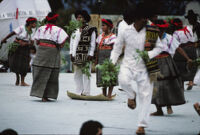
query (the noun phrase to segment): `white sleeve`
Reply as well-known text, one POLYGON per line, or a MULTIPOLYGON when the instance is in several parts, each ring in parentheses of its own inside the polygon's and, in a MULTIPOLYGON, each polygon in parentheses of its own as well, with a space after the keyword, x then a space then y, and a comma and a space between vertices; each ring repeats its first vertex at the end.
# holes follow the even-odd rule
POLYGON ((112 35, 109 40, 109 41, 108 45, 113 44, 116 42, 116 35, 112 35))
POLYGON ((23 32, 23 26, 18 26, 20 27, 17 27, 14 31, 17 35, 23 32))
POLYGON ((76 55, 76 50, 80 41, 81 37, 81 33, 79 29, 74 33, 73 39, 74 37, 73 42, 72 46, 73 44, 72 50, 72 54, 74 58, 76 55))
POLYGON ((161 53, 164 47, 164 46, 160 40, 160 38, 158 38, 156 42, 156 45, 153 50, 149 51, 148 50, 148 55, 150 59, 154 58, 156 56, 161 53))
POLYGON ((114 43, 113 50, 112 50, 110 58, 113 64, 115 64, 117 61, 119 57, 122 52, 123 45, 125 44, 124 41, 125 43, 124 36, 124 32, 123 32, 121 33, 120 33, 116 39, 116 42, 114 43))
POLYGON ((73 54, 73 48, 74 44, 73 46, 74 43, 75 33, 72 33, 70 40, 70 54, 73 54))
POLYGON ((58 44, 61 44, 65 42, 68 37, 68 35, 64 30, 60 28, 59 32, 58 30, 57 40, 58 44))
POLYGON ((94 54, 95 49, 96 45, 96 34, 93 30, 92 36, 91 34, 91 39, 90 46, 91 44, 90 49, 88 53, 90 53, 87 55, 93 56, 94 54))

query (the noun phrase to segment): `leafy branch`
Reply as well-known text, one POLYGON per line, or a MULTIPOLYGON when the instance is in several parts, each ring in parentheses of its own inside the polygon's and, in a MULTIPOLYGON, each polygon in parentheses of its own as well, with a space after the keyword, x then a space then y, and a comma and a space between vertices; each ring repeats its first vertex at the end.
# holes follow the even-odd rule
POLYGON ((95 67, 101 71, 102 82, 101 82, 102 84, 100 85, 105 86, 114 86, 112 85, 116 84, 117 80, 120 67, 119 65, 117 66, 112 63, 111 60, 108 59, 104 60, 103 64, 99 65, 101 64, 99 64, 95 67))

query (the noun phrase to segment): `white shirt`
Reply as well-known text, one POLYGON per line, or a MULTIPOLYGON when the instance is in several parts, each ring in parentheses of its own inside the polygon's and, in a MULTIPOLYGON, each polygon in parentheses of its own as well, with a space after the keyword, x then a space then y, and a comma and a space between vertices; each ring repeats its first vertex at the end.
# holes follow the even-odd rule
MULTIPOLYGON (((76 52, 78 45, 80 41, 81 35, 80 29, 78 29, 72 34, 70 42, 70 55, 71 53, 74 58, 76 56, 76 52)), ((94 54, 95 49, 96 45, 96 34, 93 30, 91 37, 90 48, 88 52, 88 55, 93 56, 94 54)))
MULTIPOLYGON (((115 43, 116 39, 116 35, 114 34, 109 37, 104 39, 103 44, 106 45, 110 45, 115 43)), ((97 44, 99 45, 102 39, 102 37, 103 33, 99 35, 96 41, 97 44)))
POLYGON ((163 50, 164 51, 169 53, 170 55, 171 53, 172 58, 174 56, 176 49, 179 47, 180 43, 175 39, 177 38, 175 38, 170 35, 166 33, 165 33, 163 38, 161 40, 162 44, 164 45, 163 50))
POLYGON ((28 34, 26 30, 25 25, 22 25, 18 27, 13 31, 17 34, 17 38, 27 41, 32 40, 33 34, 33 33, 30 35, 28 34))
POLYGON ((191 27, 187 26, 185 27, 187 28, 189 32, 186 32, 186 35, 183 30, 177 30, 173 33, 173 37, 181 43, 187 43, 189 41, 194 42, 195 40, 195 38, 192 30, 191 27))
MULTIPOLYGON (((117 62, 118 58, 120 55, 121 54, 123 45, 127 46, 126 47, 124 53, 124 58, 122 64, 123 66, 127 66, 128 67, 132 70, 137 71, 146 71, 146 69, 145 65, 143 61, 140 57, 136 51, 136 49, 140 49, 138 50, 143 51, 146 37, 146 28, 144 28, 140 31, 138 33, 133 25, 130 25, 128 28, 119 35, 118 36, 113 49, 111 53, 111 57, 110 58, 114 64, 117 62)), ((163 48, 163 44, 161 42, 159 38, 157 39, 156 45, 154 49, 150 51, 148 51, 148 56, 149 54, 150 59, 156 56, 161 52, 163 48)))
POLYGON ((46 31, 45 32, 46 26, 42 26, 40 27, 39 27, 35 34, 34 39, 38 40, 40 39, 44 39, 53 41, 59 44, 61 44, 65 42, 68 37, 68 34, 61 28, 57 26, 52 26, 52 29, 50 33, 50 28, 46 31))
POLYGON ((129 25, 123 20, 119 23, 118 28, 118 35, 124 31, 129 25))

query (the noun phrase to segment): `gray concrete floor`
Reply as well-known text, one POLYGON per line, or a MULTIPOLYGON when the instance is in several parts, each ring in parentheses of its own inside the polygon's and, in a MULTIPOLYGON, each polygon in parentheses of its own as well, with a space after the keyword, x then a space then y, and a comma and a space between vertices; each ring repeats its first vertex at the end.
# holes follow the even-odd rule
MULTIPOLYGON (((31 86, 27 87, 15 86, 15 74, 11 73, 0 73, 0 131, 1 131, 7 128, 13 128, 20 134, 78 134, 82 123, 88 120, 99 120, 104 126, 103 133, 115 135, 123 134, 125 135, 130 134, 134 135, 137 128, 137 124, 138 108, 131 110, 127 107, 127 98, 125 93, 118 90, 118 86, 113 89, 117 96, 114 101, 85 101, 71 100, 66 94, 67 90, 75 91, 75 84, 73 80, 73 74, 61 73, 59 79, 60 86, 59 97, 56 102, 42 103, 39 98, 29 97, 31 86)), ((174 114, 170 115, 166 114, 166 108, 163 109, 166 115, 161 117, 150 117, 149 127, 146 130, 147 135, 197 135, 200 130, 200 118, 194 110, 193 107, 193 103, 200 101, 200 87, 195 86, 192 91, 185 91, 185 97, 188 102, 182 106, 173 106, 174 114)), ((101 93, 100 89, 96 87, 96 77, 94 73, 92 76, 92 94, 95 95, 101 93)), ((32 75, 29 73, 26 78, 27 83, 32 84, 32 75)), ((151 112, 155 112, 155 108, 152 104, 151 108, 151 112)))

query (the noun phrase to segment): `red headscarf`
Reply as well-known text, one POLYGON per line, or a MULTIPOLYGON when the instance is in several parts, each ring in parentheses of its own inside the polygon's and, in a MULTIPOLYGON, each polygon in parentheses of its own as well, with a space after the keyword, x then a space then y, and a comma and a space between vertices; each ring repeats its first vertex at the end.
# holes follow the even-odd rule
POLYGON ((113 28, 113 24, 107 20, 106 19, 102 19, 102 22, 106 24, 110 27, 113 28))

